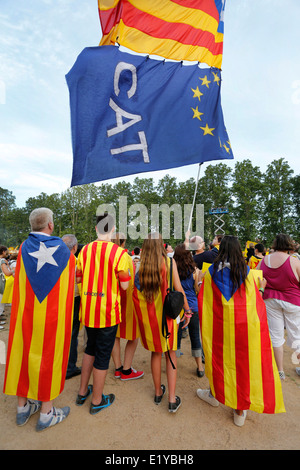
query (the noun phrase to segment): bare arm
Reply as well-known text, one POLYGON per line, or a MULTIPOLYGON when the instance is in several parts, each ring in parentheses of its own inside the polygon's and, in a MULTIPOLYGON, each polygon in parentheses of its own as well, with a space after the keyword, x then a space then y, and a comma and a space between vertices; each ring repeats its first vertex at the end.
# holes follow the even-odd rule
MULTIPOLYGON (((190 310, 186 296, 181 284, 180 279, 179 277, 176 263, 174 259, 171 259, 172 264, 173 268, 173 283, 175 290, 180 292, 183 294, 184 298, 184 309, 185 311, 189 311, 190 310)), ((190 318, 184 316, 185 322, 184 320, 183 328, 188 325, 189 321, 190 323, 190 318)))
POLYGON ((13 271, 11 271, 6 263, 2 263, 1 266, 3 272, 5 276, 9 276, 13 275, 13 271))

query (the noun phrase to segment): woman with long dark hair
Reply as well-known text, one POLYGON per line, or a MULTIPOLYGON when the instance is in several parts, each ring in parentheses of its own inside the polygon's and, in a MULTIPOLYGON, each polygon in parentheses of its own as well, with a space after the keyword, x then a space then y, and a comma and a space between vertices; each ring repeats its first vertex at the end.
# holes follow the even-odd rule
MULTIPOLYGON (((192 314, 188 327, 191 344, 192 355, 195 359, 197 368, 196 372, 198 377, 204 377, 204 368, 202 362, 202 349, 200 335, 197 295, 199 291, 198 283, 200 282, 200 277, 198 280, 199 270, 194 261, 190 250, 186 249, 186 245, 183 243, 175 247, 174 259, 176 262, 180 281, 186 295, 192 314)), ((180 351, 182 332, 181 322, 178 331, 178 343, 177 356, 180 351)))
POLYGON ((259 280, 259 290, 252 273, 244 260, 238 238, 226 235, 221 242, 218 256, 205 274, 198 298, 200 323, 205 360, 206 375, 209 381, 210 389, 206 390, 197 389, 198 397, 213 406, 218 406, 220 401, 234 410, 234 425, 243 426, 248 409, 261 413, 279 413, 285 411, 283 400, 280 380, 270 339, 265 305, 260 292, 266 285, 266 279, 259 280))
POLYGON ((175 290, 182 292, 184 296, 185 321, 184 326, 187 325, 190 319, 190 309, 179 280, 178 274, 175 261, 167 256, 160 233, 149 234, 144 241, 142 246, 139 271, 136 273, 133 297, 134 303, 139 325, 141 342, 145 349, 151 351, 151 368, 155 391, 154 403, 159 405, 166 390, 165 385, 161 384, 161 365, 162 353, 165 353, 166 361, 166 368, 169 398, 169 412, 176 412, 181 404, 181 400, 175 393, 177 372, 176 368, 176 360, 178 321, 167 318, 168 328, 170 334, 169 338, 164 337, 162 330, 162 318, 164 301, 169 284, 170 268, 170 263, 172 263, 173 284, 175 290), (172 362, 175 366, 173 369, 172 362))

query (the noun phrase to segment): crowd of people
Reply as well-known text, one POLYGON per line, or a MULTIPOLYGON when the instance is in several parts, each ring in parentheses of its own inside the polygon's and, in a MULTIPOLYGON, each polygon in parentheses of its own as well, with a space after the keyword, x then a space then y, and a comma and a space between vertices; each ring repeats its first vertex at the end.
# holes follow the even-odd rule
MULTIPOLYGON (((123 381, 141 379, 145 372, 132 368, 139 340, 144 348, 150 351, 153 386, 153 404, 160 405, 167 390, 169 413, 176 413, 183 400, 176 394, 177 360, 181 353, 182 332, 188 331, 198 378, 206 375, 209 381, 209 389, 197 389, 197 397, 214 407, 223 403, 233 409, 233 421, 238 426, 243 426, 248 409, 261 413, 280 413, 285 411, 282 393, 282 381, 285 377, 283 367, 283 347, 286 332, 288 346, 295 350, 299 360, 300 330, 300 270, 299 247, 285 234, 278 234, 271 249, 266 250, 260 242, 243 254, 238 238, 230 235, 216 235, 209 250, 205 250, 205 241, 199 236, 190 237, 189 231, 184 241, 174 248, 163 242, 160 233, 150 233, 141 247, 135 247, 131 255, 126 249, 126 240, 124 234, 116 232, 115 222, 109 214, 98 214, 95 227, 96 239, 83 247, 72 233, 61 238, 53 236, 54 224, 52 211, 46 208, 39 208, 30 213, 31 232, 20 248, 16 267, 8 264, 9 253, 6 246, 0 246, 0 262, 2 281, 0 288, 1 302, 9 276, 14 277, 14 293, 12 299, 6 367, 3 392, 17 397, 16 425, 23 426, 34 413, 40 412, 36 430, 41 431, 61 422, 67 417, 70 411, 70 407, 56 408, 52 402, 63 391, 65 380, 80 375, 80 382, 75 404, 81 407, 90 396, 90 414, 94 415, 113 404, 115 397, 114 393, 104 394, 106 376, 111 358, 115 368, 115 379, 123 381), (167 335, 163 327, 164 301, 170 288, 181 293, 183 301, 182 311, 176 319, 166 317, 167 335), (85 345, 82 364, 78 366, 78 336, 80 324, 84 327, 85 345), (162 358, 164 354, 166 363, 166 384, 162 379, 162 358), (124 358, 121 357, 120 341, 125 339, 124 358), (254 270, 259 270, 258 277, 254 275, 254 270)), ((4 323, 4 303, 0 303, 0 323, 4 323)))

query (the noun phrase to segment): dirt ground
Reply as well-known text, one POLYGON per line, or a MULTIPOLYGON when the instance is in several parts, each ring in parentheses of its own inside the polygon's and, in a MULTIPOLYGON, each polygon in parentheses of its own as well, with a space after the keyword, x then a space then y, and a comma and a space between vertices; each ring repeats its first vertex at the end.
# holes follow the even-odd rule
MULTIPOLYGON (((159 407, 153 403, 153 387, 150 366, 150 353, 139 344, 135 355, 133 367, 146 373, 141 379, 124 382, 114 379, 114 369, 112 360, 107 376, 104 393, 114 393, 116 397, 113 405, 94 416, 89 414, 89 398, 83 407, 75 406, 75 399, 79 388, 80 376, 67 380, 64 391, 55 401, 55 406, 70 406, 71 410, 69 417, 62 423, 41 433, 34 430, 39 415, 33 415, 24 427, 17 427, 15 423, 16 411, 16 398, 2 394, 5 368, 5 364, 0 363, 0 380, 1 384, 0 405, 0 450, 103 450, 109 453, 118 451, 120 456, 125 451, 159 451, 240 450, 298 450, 300 430, 300 377, 296 374, 291 349, 285 348, 285 367, 286 379, 282 384, 286 413, 275 415, 264 415, 249 411, 244 427, 240 428, 233 424, 232 410, 222 405, 215 409, 200 400, 196 394, 197 388, 208 388, 208 381, 206 377, 200 378, 196 376, 195 362, 191 355, 189 338, 183 338, 182 343, 183 354, 178 360, 178 375, 176 393, 182 398, 182 405, 175 415, 168 412, 167 393, 159 407)), ((4 330, 0 331, 0 339, 7 347, 10 307, 5 307, 8 319, 4 330)), ((78 365, 80 366, 83 349, 84 336, 82 329, 79 336, 79 356, 78 365)), ((163 358, 162 383, 166 384, 165 363, 163 358)), ((126 341, 122 340, 122 350, 126 341)))

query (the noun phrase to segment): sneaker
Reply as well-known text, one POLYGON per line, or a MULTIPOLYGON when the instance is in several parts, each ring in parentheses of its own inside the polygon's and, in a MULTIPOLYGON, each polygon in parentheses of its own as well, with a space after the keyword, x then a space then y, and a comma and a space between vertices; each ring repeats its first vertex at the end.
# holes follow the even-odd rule
POLYGON ((121 380, 124 381, 136 379, 140 378, 145 375, 143 371, 136 371, 135 369, 131 368, 131 372, 128 375, 123 373, 123 371, 121 371, 121 380))
POLYGON ((92 392, 93 388, 93 385, 88 385, 88 387, 86 395, 79 395, 78 393, 75 404, 78 406, 79 406, 83 405, 88 397, 92 392))
POLYGON ((165 385, 162 384, 161 386, 162 394, 158 396, 155 395, 154 399, 154 403, 157 405, 159 405, 160 404, 165 393, 166 389, 165 385))
POLYGON ((115 372, 114 377, 117 379, 121 378, 121 371, 123 370, 123 366, 119 367, 121 368, 115 369, 115 372))
POLYGON ((279 372, 279 376, 281 380, 285 380, 285 375, 284 371, 277 371, 279 372))
POLYGON ((247 414, 247 412, 248 411, 244 410, 242 415, 238 415, 236 412, 236 410, 234 410, 234 424, 240 427, 244 425, 247 414))
POLYGON ((198 389, 197 392, 197 396, 204 401, 215 407, 219 406, 219 402, 216 399, 211 393, 209 389, 204 390, 200 389, 198 389))
POLYGON ((299 375, 300 377, 300 367, 296 367, 296 370, 295 368, 297 375, 299 375))
POLYGON ((176 413, 176 412, 181 405, 181 401, 180 397, 177 396, 175 397, 176 401, 174 402, 169 402, 169 412, 176 413))
POLYGON ((53 413, 49 420, 45 423, 40 420, 37 423, 36 427, 36 431, 42 431, 61 422, 69 415, 70 411, 70 407, 66 406, 68 407, 58 408, 53 407, 53 413))
POLYGON ((6 324, 6 321, 0 321, 0 325, 2 325, 6 324))
POLYGON ((31 400, 28 399, 29 405, 30 405, 28 410, 27 412, 23 412, 17 413, 16 422, 16 423, 18 426, 22 426, 26 424, 31 416, 41 409, 41 402, 38 402, 31 400))
POLYGON ((102 400, 100 404, 99 405, 95 405, 92 403, 91 402, 90 409, 90 414, 94 415, 101 411, 102 409, 106 408, 112 404, 113 403, 115 399, 115 395, 113 394, 103 395, 102 393, 102 400))

